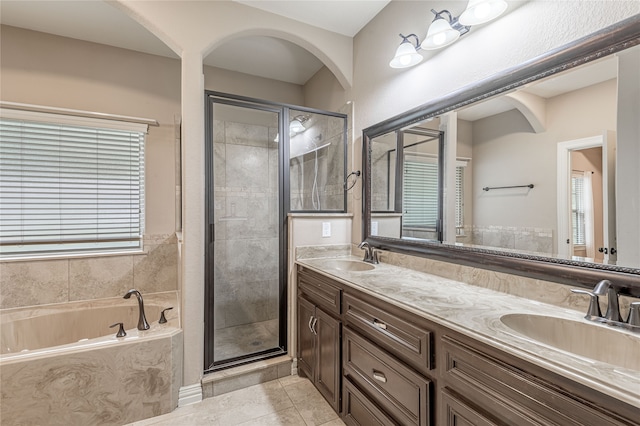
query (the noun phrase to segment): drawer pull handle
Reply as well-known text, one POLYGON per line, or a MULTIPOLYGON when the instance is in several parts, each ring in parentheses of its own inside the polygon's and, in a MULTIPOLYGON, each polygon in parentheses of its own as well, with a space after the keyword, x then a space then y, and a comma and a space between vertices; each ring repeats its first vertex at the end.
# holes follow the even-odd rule
POLYGON ((374 319, 373 322, 374 326, 375 326, 380 329, 385 330, 387 329, 387 325, 383 322, 380 321, 376 319, 374 319))
POLYGON ((387 379, 385 375, 381 372, 374 370, 373 369, 373 374, 372 374, 374 379, 383 383, 387 383, 387 379))

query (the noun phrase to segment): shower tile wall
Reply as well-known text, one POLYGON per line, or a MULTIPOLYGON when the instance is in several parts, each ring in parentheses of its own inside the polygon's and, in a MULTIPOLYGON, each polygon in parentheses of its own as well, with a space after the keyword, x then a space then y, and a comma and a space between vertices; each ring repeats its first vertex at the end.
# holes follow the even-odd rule
POLYGON ((278 145, 274 140, 278 129, 265 126, 219 121, 215 121, 214 130, 215 242, 215 266, 214 275, 215 285, 214 318, 216 330, 252 323, 278 319, 278 254, 279 250, 278 225, 278 145))
POLYGON ((290 180, 291 210, 344 210, 344 149, 346 141, 344 141, 344 119, 316 114, 312 114, 309 122, 304 124, 307 128, 304 132, 294 136, 291 141, 292 145, 297 143, 314 144, 320 146, 330 143, 330 145, 317 151, 318 170, 317 175, 317 183, 319 203, 314 203, 313 182, 316 175, 315 167, 316 153, 312 152, 290 159, 290 180))

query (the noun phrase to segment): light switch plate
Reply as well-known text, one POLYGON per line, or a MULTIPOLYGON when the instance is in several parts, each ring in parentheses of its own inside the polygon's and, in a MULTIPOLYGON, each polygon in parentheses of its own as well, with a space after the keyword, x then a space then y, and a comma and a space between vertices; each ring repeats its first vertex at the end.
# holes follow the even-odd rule
POLYGON ((322 222, 322 237, 324 238, 331 237, 331 223, 329 222, 322 222))
POLYGON ((372 236, 377 236, 378 234, 378 222, 376 221, 372 221, 371 226, 371 232, 372 236))

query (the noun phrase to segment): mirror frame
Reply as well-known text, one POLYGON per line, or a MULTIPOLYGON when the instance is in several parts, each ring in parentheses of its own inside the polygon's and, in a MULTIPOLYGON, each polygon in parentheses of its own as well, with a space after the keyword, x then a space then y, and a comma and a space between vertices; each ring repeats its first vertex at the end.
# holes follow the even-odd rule
POLYGON ((513 67, 500 72, 486 79, 465 86, 451 93, 367 128, 363 129, 363 239, 372 246, 380 249, 500 272, 576 286, 591 288, 600 280, 609 279, 622 294, 640 297, 640 268, 625 267, 580 261, 507 252, 495 249, 459 246, 429 241, 417 241, 375 236, 371 236, 371 139, 420 122, 509 91, 532 82, 604 57, 640 44, 640 14, 638 14, 513 67))

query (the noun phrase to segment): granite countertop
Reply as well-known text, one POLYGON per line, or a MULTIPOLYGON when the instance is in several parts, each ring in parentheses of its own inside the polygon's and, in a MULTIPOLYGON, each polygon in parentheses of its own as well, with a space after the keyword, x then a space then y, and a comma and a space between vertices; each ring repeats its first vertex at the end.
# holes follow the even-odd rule
MULTIPOLYGON (((582 384, 634 406, 640 408, 640 371, 628 369, 582 357, 545 345, 521 335, 507 327, 500 319, 502 315, 517 313, 550 316, 586 323, 595 327, 606 328, 607 332, 624 334, 622 340, 629 343, 625 348, 602 347, 604 351, 624 351, 631 356, 640 357, 640 334, 590 322, 584 319, 584 313, 471 285, 430 274, 382 263, 377 265, 374 270, 361 272, 337 270, 330 264, 338 258, 320 258, 316 259, 298 259, 297 263, 337 280, 344 284, 365 292, 463 334, 582 384)), ((360 257, 350 256, 338 259, 361 261, 360 257)))

